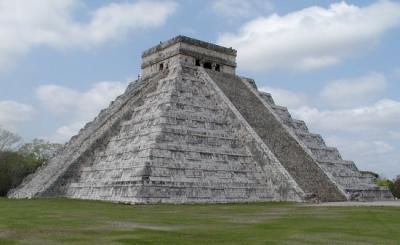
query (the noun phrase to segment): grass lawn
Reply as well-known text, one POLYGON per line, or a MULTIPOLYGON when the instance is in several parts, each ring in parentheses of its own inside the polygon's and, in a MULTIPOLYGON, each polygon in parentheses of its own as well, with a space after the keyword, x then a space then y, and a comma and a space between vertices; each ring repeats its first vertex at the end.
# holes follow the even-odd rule
POLYGON ((35 200, 10 200, 2 198, 0 202, 0 244, 166 244, 200 244, 204 245, 221 244, 379 244, 400 244, 400 208, 392 207, 317 207, 286 203, 221 204, 211 205, 145 205, 133 206, 92 201, 86 201, 59 199, 35 200))

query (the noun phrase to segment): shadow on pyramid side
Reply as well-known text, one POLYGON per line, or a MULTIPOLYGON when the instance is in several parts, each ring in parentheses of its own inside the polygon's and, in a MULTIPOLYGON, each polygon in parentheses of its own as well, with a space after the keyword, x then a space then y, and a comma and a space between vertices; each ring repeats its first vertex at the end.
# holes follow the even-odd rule
POLYGON ((236 51, 183 36, 179 36, 143 52, 142 78, 130 84, 125 92, 68 142, 61 153, 24 180, 20 186, 10 191, 8 196, 13 198, 60 197, 100 200, 129 203, 215 203, 269 201, 308 201, 379 200, 392 198, 389 190, 377 187, 370 177, 360 173, 353 162, 343 160, 337 150, 326 146, 321 136, 309 133, 303 121, 292 119, 286 108, 277 106, 270 95, 258 91, 253 80, 236 76, 236 51))

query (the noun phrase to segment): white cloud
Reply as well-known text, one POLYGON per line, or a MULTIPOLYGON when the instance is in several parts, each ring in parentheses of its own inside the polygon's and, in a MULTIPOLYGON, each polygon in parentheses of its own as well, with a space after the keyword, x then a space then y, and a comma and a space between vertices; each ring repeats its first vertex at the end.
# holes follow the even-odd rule
POLYGON ((75 90, 60 86, 56 85, 45 85, 39 87, 36 91, 36 95, 46 109, 52 113, 62 115, 68 111, 72 111, 76 108, 81 108, 76 103, 79 101, 81 93, 75 90))
POLYGON ((278 105, 286 106, 287 107, 291 109, 300 108, 298 107, 304 106, 306 105, 308 100, 307 96, 301 93, 294 92, 282 89, 264 86, 264 87, 259 88, 259 90, 265 92, 269 93, 273 96, 274 102, 278 105))
POLYGON ((238 62, 240 67, 248 70, 259 71, 275 69, 284 69, 307 70, 315 69, 333 65, 339 63, 343 59, 357 52, 364 50, 377 42, 384 32, 400 24, 400 3, 388 1, 379 1, 371 5, 363 7, 351 5, 344 2, 333 4, 328 8, 324 8, 316 6, 293 12, 283 16, 275 14, 268 17, 259 17, 250 21, 242 26, 237 33, 224 33, 218 38, 218 43, 227 46, 235 47, 238 51, 238 62))
POLYGON ((274 8, 273 4, 269 1, 263 0, 249 0, 245 1, 241 0, 214 0, 211 5, 214 12, 227 18, 237 19, 243 17, 248 17, 256 15, 259 13, 267 12, 271 12, 274 8))
POLYGON ((389 131, 389 137, 392 139, 396 140, 400 140, 400 128, 399 131, 389 131))
POLYGON ((73 12, 84 2, 80 0, 11 0, 0 0, 0 44, 0 69, 6 69, 10 67, 16 59, 27 52, 34 47, 41 45, 53 47, 69 47, 73 46, 88 47, 121 38, 128 33, 134 31, 149 28, 159 27, 164 24, 166 20, 175 10, 177 6, 174 2, 166 1, 140 1, 133 3, 113 3, 102 6, 91 13, 90 20, 86 23, 79 22, 74 17, 73 12))
POLYGON ((1 125, 8 129, 15 130, 16 124, 19 124, 31 120, 35 112, 34 108, 31 106, 26 104, 20 103, 13 101, 6 100, 4 101, 0 101, 0 125, 1 125))
POLYGON ((70 124, 62 126, 58 128, 57 129, 55 133, 50 136, 44 137, 42 137, 52 142, 64 143, 67 141, 73 136, 77 134, 79 131, 87 122, 79 121, 75 122, 73 122, 70 124))
POLYGON ((346 108, 358 106, 367 104, 374 101, 381 96, 382 92, 385 91, 387 82, 384 76, 380 74, 376 73, 372 73, 362 77, 335 81, 323 88, 320 95, 322 100, 327 104, 333 107, 342 108, 346 108))
POLYGON ((400 123, 400 102, 387 99, 383 99, 370 106, 357 107, 352 109, 332 110, 321 110, 307 106, 294 110, 293 111, 294 116, 304 120, 314 128, 324 130, 332 130, 344 132, 363 132, 367 131, 369 132, 377 130, 387 130, 391 128, 397 128, 400 123))
POLYGON ((126 87, 126 84, 119 82, 100 82, 95 84, 92 88, 85 92, 78 91, 67 87, 55 85, 45 85, 41 86, 36 89, 36 94, 42 105, 50 112, 56 115, 65 115, 66 113, 89 114, 93 117, 93 113, 105 106, 112 100, 123 92, 126 87))
POLYGON ((368 141, 357 139, 353 139, 335 136, 330 136, 325 139, 327 144, 333 146, 337 146, 344 149, 340 150, 346 155, 350 155, 360 157, 369 157, 379 155, 387 154, 392 152, 396 149, 390 143, 380 140, 374 140, 368 141))
POLYGON ((400 153, 398 150, 398 145, 394 142, 392 142, 383 136, 378 137, 367 134, 363 135, 354 135, 353 137, 346 135, 337 135, 333 136, 331 135, 325 138, 325 140, 328 145, 338 147, 344 159, 350 159, 356 162, 359 169, 364 170, 370 170, 388 177, 393 178, 400 173, 399 165, 400 163, 400 153))
POLYGON ((54 85, 46 85, 38 87, 36 91, 36 95, 44 108, 49 112, 56 116, 61 117, 66 119, 66 125, 61 126, 54 135, 48 137, 51 141, 64 142, 77 133, 84 125, 86 123, 90 121, 99 113, 101 109, 107 107, 111 101, 124 92, 127 85, 126 83, 116 82, 99 82, 87 91, 83 92, 62 86, 54 85))

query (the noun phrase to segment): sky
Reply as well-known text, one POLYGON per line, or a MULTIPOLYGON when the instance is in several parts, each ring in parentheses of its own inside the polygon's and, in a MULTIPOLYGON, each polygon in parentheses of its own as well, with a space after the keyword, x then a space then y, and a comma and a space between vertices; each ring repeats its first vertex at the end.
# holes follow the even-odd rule
POLYGON ((135 80, 140 73, 141 53, 146 49, 178 35, 184 35, 238 49, 237 74, 255 79, 260 90, 272 93, 276 103, 288 107, 293 117, 305 120, 311 132, 322 134, 328 145, 339 149, 344 159, 354 160, 360 169, 373 171, 391 179, 400 173, 400 1, 361 0, 357 1, 265 0, 153 0, 149 1, 61 0, 0 0, 0 126, 22 136, 26 143, 35 138, 63 143, 78 132, 83 125, 91 120, 116 97, 123 92, 129 82, 135 80))

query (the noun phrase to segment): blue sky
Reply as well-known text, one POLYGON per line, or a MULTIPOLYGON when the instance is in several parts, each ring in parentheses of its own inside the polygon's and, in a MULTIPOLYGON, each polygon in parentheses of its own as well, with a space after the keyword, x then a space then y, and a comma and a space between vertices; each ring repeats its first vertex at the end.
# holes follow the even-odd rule
POLYGON ((277 103, 288 107, 294 116, 307 122, 311 131, 322 134, 329 145, 338 147, 344 158, 354 160, 361 169, 372 170, 391 178, 400 173, 400 44, 400 1, 297 1, 227 0, 199 1, 195 0, 169 1, 156 0, 152 1, 58 0, 0 0, 0 125, 21 135, 27 141, 36 138, 44 138, 52 141, 65 142, 124 90, 128 82, 136 78, 140 72, 141 52, 159 42, 181 34, 235 48, 238 52, 238 74, 255 79, 260 89, 271 92, 277 103))

